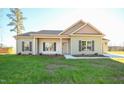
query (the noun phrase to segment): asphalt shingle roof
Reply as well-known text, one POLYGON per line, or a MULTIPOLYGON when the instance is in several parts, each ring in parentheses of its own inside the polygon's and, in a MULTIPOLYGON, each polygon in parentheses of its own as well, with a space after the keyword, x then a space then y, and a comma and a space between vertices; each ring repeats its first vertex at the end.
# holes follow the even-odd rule
POLYGON ((37 34, 48 34, 53 35, 57 35, 63 31, 64 30, 42 30, 36 33, 37 34))
POLYGON ((64 30, 41 30, 37 32, 29 32, 18 35, 21 36, 30 36, 32 34, 37 34, 50 35, 57 35, 63 31, 64 30))

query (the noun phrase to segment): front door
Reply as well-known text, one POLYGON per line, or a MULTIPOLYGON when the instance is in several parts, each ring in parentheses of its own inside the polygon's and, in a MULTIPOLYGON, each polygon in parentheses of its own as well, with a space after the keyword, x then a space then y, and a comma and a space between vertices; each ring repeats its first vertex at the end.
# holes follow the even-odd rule
POLYGON ((63 54, 68 54, 68 42, 63 42, 62 44, 62 48, 63 54))

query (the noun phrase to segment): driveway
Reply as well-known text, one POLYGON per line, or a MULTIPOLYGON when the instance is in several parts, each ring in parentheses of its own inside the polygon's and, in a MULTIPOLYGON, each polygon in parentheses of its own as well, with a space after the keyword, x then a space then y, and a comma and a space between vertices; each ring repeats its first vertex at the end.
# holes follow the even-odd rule
POLYGON ((110 58, 124 58, 124 55, 116 54, 104 54, 104 56, 106 56, 110 58))
POLYGON ((67 59, 97 59, 110 58, 124 58, 124 55, 114 54, 102 54, 106 57, 75 57, 71 55, 65 55, 63 56, 67 59))
POLYGON ((70 55, 65 55, 63 56, 67 59, 98 59, 109 58, 108 56, 102 57, 77 57, 70 55))

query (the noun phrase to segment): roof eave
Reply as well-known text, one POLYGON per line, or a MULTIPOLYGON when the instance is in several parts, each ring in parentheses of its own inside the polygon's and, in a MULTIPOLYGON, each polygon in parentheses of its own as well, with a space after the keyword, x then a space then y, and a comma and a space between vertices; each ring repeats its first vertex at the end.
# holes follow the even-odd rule
POLYGON ((104 37, 104 35, 97 35, 93 34, 95 35, 91 34, 74 34, 69 36, 97 36, 104 37))

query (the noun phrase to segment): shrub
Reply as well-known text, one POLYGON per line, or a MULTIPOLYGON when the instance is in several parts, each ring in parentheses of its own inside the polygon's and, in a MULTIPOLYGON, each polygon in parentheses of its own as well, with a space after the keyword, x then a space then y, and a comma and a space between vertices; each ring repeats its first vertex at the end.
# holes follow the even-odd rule
POLYGON ((98 56, 98 53, 94 53, 95 56, 98 56))
POLYGON ((44 55, 41 53, 39 53, 39 55, 44 55))
POLYGON ((16 55, 21 55, 21 52, 20 52, 16 55))
POLYGON ((81 55, 84 56, 84 54, 81 55))
POLYGON ((29 53, 29 55, 32 55, 32 53, 29 53))

